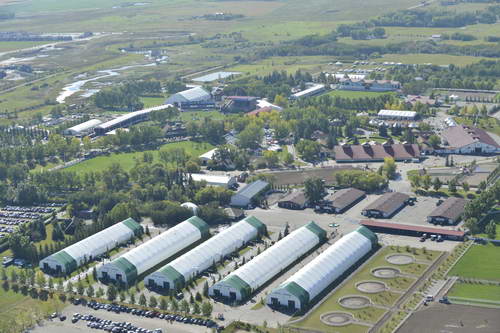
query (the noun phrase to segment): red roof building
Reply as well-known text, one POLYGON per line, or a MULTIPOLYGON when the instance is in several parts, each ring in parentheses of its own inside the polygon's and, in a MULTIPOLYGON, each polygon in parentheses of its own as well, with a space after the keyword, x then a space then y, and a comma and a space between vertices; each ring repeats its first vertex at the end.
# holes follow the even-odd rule
POLYGON ((420 158, 421 154, 419 146, 416 144, 377 144, 371 145, 366 143, 361 145, 339 145, 334 147, 335 159, 339 162, 367 162, 382 161, 387 157, 391 157, 398 161, 416 158, 420 158))
POLYGON ((384 222, 372 220, 362 220, 360 224, 367 227, 373 231, 376 232, 407 235, 421 237, 424 233, 428 235, 440 235, 445 238, 457 240, 463 240, 465 236, 465 232, 456 230, 452 230, 440 228, 426 227, 421 226, 413 225, 402 224, 394 222, 384 222))

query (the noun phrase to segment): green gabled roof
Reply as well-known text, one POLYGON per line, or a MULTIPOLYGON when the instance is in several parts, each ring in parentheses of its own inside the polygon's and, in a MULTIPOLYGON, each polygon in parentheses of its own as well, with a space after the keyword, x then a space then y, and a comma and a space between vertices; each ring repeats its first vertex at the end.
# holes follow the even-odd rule
POLYGON ((73 257, 63 250, 52 255, 52 258, 59 262, 64 269, 65 273, 70 273, 78 268, 78 264, 76 260, 73 257))
POLYGON ((136 279, 138 274, 137 273, 137 268, 131 262, 126 259, 122 257, 120 257, 111 263, 124 272, 126 276, 127 282, 129 284, 133 283, 136 279))
POLYGON ((184 276, 181 274, 171 266, 170 265, 166 265, 157 271, 159 273, 163 275, 169 280, 173 282, 173 285, 170 285, 170 289, 179 290, 183 288, 186 282, 184 276))
POLYGON ((284 290, 288 292, 290 294, 298 298, 300 301, 302 307, 306 305, 310 301, 310 297, 308 292, 303 288, 301 286, 294 282, 289 282, 287 283, 282 285, 276 290, 284 290))
POLYGON ((223 282, 228 285, 235 289, 239 290, 240 293, 242 297, 242 299, 246 299, 250 297, 252 292, 250 285, 243 280, 241 278, 234 274, 231 275, 223 279, 223 282))
POLYGON ((377 235, 372 232, 371 230, 364 226, 360 226, 356 231, 363 235, 364 236, 371 241, 372 245, 372 248, 378 244, 378 239, 377 235))
POLYGON ((317 235, 320 241, 325 240, 327 235, 325 230, 324 230, 318 226, 315 222, 311 221, 305 227, 317 235))
POLYGON ((258 230, 258 234, 261 235, 265 234, 267 228, 265 224, 260 221, 260 220, 253 216, 248 216, 250 217, 246 217, 243 221, 244 221, 251 225, 258 230))
POLYGON ((204 221, 200 218, 196 216, 193 216, 186 221, 190 222, 193 225, 200 230, 202 237, 205 237, 209 236, 209 227, 205 221, 204 221))
POLYGON ((129 218, 121 222, 122 223, 133 231, 136 236, 137 236, 143 233, 143 229, 141 225, 138 223, 132 218, 129 218))

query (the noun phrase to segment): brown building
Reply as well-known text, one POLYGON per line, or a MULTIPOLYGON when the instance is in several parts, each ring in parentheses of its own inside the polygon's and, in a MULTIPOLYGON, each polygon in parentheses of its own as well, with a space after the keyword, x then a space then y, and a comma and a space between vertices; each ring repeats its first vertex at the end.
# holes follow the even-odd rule
POLYGON ((336 191, 334 194, 329 195, 325 199, 325 206, 330 207, 333 212, 339 214, 344 212, 352 207, 365 198, 366 196, 365 192, 354 188, 347 188, 336 191))
POLYGON ((362 214, 369 217, 389 218, 405 206, 410 198, 408 195, 398 192, 389 192, 384 194, 377 199, 373 202, 363 209, 362 214))
POLYGON ((366 143, 361 145, 351 145, 347 144, 335 146, 334 149, 335 159, 339 162, 366 162, 383 161, 385 157, 390 157, 397 161, 420 158, 421 154, 419 146, 416 144, 391 144, 387 143, 383 144, 370 144, 366 143))
POLYGON ((439 224, 443 223, 448 224, 454 224, 460 221, 462 215, 464 211, 464 208, 467 202, 467 200, 461 198, 451 197, 447 199, 427 216, 427 221, 431 223, 435 223, 439 224))
POLYGON ((300 210, 305 209, 307 205, 307 199, 303 191, 293 191, 287 195, 278 202, 278 206, 281 208, 300 210))

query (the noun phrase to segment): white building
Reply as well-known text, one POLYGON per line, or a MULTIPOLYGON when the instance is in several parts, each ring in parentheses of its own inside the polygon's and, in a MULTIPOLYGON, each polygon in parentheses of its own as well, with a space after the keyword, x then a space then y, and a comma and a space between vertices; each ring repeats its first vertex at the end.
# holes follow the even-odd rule
POLYGON ((378 113, 378 118, 384 119, 403 120, 415 120, 417 116, 417 112, 411 111, 391 110, 380 110, 378 113))
POLYGON ((165 104, 179 105, 183 103, 201 102, 206 101, 211 101, 212 99, 211 94, 201 87, 196 87, 189 89, 176 93, 172 95, 166 99, 165 104))
POLYGON ((210 186, 220 186, 226 188, 230 188, 234 186, 237 182, 235 177, 231 176, 220 175, 206 174, 190 174, 191 178, 196 182, 200 182, 204 181, 210 186))
POLYGON ((103 122, 97 119, 92 119, 87 121, 67 129, 62 132, 66 135, 77 136, 82 136, 91 133, 93 129, 102 123, 103 122))
POLYGON ((315 84, 310 87, 302 91, 295 93, 290 96, 291 99, 299 99, 301 98, 313 96, 321 93, 325 91, 325 85, 323 84, 315 84))
POLYGON ((448 154, 500 154, 500 146, 498 142, 485 131, 481 129, 468 126, 460 125, 446 128, 442 133, 442 147, 435 150, 438 152, 448 154))
POLYGON ((256 197, 266 189, 267 189, 270 184, 262 180, 258 180, 251 183, 244 187, 231 197, 230 205, 238 207, 248 207, 256 197))
POLYGON ((119 245, 125 243, 134 237, 142 234, 142 226, 130 218, 105 229, 72 245, 58 252, 47 257, 40 261, 39 266, 45 272, 57 275, 65 275, 70 273, 82 265, 100 256, 113 249, 119 245))
POLYGON ((246 300, 256 290, 316 246, 322 241, 326 239, 326 232, 313 222, 311 222, 306 225, 294 231, 253 259, 220 281, 209 288, 209 295, 216 298, 223 298, 232 302, 246 300))
POLYGON ((234 224, 185 254, 151 274, 146 276, 144 280, 148 287, 152 289, 159 289, 163 291, 170 290, 178 290, 184 287, 186 283, 195 278, 215 263, 219 262, 228 255, 237 250, 252 240, 265 233, 266 229, 265 225, 255 217, 252 216, 234 224))
POLYGON ((206 164, 213 159, 215 153, 218 148, 215 148, 199 156, 199 158, 202 163, 202 164, 206 164))
POLYGON ((139 275, 174 255, 180 251, 209 235, 209 228, 207 224, 199 218, 194 216, 133 249, 116 259, 100 267, 97 271, 99 279, 106 281, 110 280, 129 285, 135 282, 139 275))
POLYGON ((378 242, 377 236, 366 227, 360 227, 356 230, 346 235, 339 240, 297 272, 270 293, 267 295, 266 303, 273 307, 284 307, 290 309, 298 310, 302 309, 327 288, 331 284, 374 248, 378 242))

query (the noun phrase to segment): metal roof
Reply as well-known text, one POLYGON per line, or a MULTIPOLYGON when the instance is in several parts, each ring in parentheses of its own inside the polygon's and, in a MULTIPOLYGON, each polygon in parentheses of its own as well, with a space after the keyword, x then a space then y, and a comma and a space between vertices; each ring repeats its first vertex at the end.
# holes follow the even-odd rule
POLYGON ((416 117, 417 113, 418 112, 412 111, 392 110, 385 110, 383 109, 378 112, 378 116, 395 117, 403 117, 412 118, 416 117))
POLYGON ((390 213, 396 209, 404 204, 406 200, 410 198, 409 196, 403 193, 397 192, 387 192, 378 198, 373 202, 367 206, 363 209, 364 211, 371 210, 375 210, 386 213, 390 213))
POLYGON ((120 124, 125 121, 132 119, 139 116, 151 113, 152 111, 156 111, 165 109, 172 106, 172 105, 168 104, 164 104, 164 105, 157 106, 141 110, 128 113, 120 116, 116 118, 104 123, 97 126, 96 125, 97 128, 106 129, 120 124))
POLYGON ((428 216, 431 217, 442 217, 450 219, 454 221, 458 220, 464 211, 464 208, 467 202, 467 200, 461 198, 451 197, 446 199, 443 203, 435 208, 428 216))
POLYGON ((250 199, 266 188, 269 184, 269 183, 263 180, 257 180, 249 184, 237 192, 235 195, 241 196, 250 199))
POLYGON ((70 128, 66 129, 67 132, 73 132, 78 133, 89 130, 93 128, 102 123, 102 121, 98 119, 92 119, 85 122, 79 124, 70 128))
POLYGON ((389 229, 409 231, 432 234, 444 235, 458 237, 464 237, 466 232, 461 231, 444 229, 440 228, 426 227, 414 225, 410 225, 392 222, 384 222, 372 220, 361 220, 360 224, 367 227, 376 227, 385 229, 389 229))
POLYGON ((202 174, 190 174, 190 175, 193 180, 194 181, 198 182, 205 181, 210 184, 228 184, 232 181, 234 177, 222 175, 202 174))

